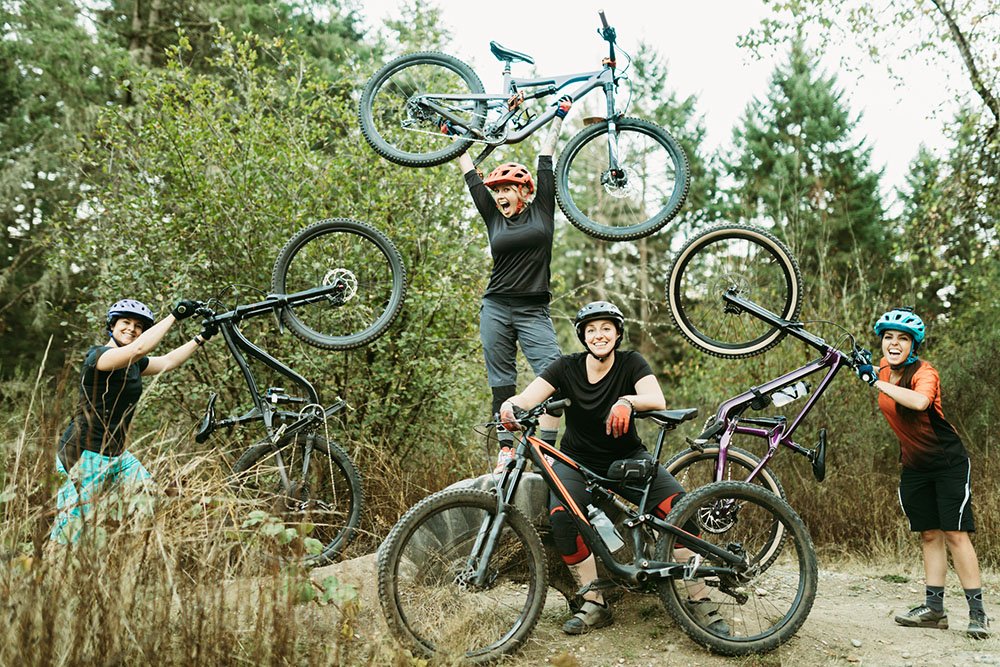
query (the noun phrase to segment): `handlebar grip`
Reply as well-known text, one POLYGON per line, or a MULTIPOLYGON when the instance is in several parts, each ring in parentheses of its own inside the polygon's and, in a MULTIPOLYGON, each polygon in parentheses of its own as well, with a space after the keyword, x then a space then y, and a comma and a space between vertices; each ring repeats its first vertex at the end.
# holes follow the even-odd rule
POLYGON ((604 29, 610 28, 603 10, 599 10, 599 16, 601 20, 604 29))
POLYGON ((564 398, 559 400, 550 402, 546 404, 546 412, 551 413, 555 410, 561 410, 568 407, 572 404, 571 399, 567 398, 564 398))

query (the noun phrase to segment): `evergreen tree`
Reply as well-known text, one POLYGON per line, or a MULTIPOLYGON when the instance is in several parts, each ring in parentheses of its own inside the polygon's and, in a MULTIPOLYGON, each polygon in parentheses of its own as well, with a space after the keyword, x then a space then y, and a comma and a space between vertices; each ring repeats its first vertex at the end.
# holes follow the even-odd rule
POLYGON ((734 184, 726 191, 733 218, 774 227, 795 252, 804 272, 837 294, 864 288, 889 257, 883 209, 878 192, 880 174, 870 169, 870 147, 850 136, 857 122, 846 109, 834 77, 818 74, 815 60, 798 40, 791 48, 788 62, 775 70, 766 99, 753 101, 744 112, 742 125, 734 130, 735 155, 725 163, 734 184))
POLYGON ((996 262, 996 232, 1000 209, 1000 141, 986 139, 979 114, 962 111, 953 125, 955 143, 944 160, 923 147, 911 164, 905 187, 897 193, 903 206, 897 252, 907 270, 901 296, 905 300, 914 302, 928 317, 953 311, 965 299, 995 299, 995 273, 989 265, 996 262))

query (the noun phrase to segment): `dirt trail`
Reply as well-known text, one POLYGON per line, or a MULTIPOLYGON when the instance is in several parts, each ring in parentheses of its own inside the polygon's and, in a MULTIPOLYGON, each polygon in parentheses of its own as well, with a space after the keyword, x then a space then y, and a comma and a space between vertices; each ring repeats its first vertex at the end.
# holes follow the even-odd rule
MULTIPOLYGON (((898 667, 1000 665, 1000 637, 978 642, 966 637, 967 609, 957 582, 950 575, 946 596, 951 626, 949 630, 911 629, 894 625, 893 616, 922 600, 923 588, 917 572, 902 572, 898 566, 847 566, 840 568, 821 562, 818 594, 812 612, 795 639, 771 654, 740 659, 728 659, 713 655, 694 643, 671 622, 654 596, 627 595, 615 605, 615 623, 609 627, 581 637, 569 637, 558 630, 567 616, 557 591, 550 589, 547 608, 529 643, 507 665, 523 666, 549 664, 567 667, 691 665, 705 667, 740 665, 766 666, 863 665, 898 667), (912 578, 906 583, 893 583, 900 573, 912 578)), ((389 636, 377 599, 374 554, 315 570, 314 576, 318 581, 332 573, 342 582, 357 587, 361 607, 357 625, 362 641, 384 642, 389 636)), ((987 598, 987 610, 996 618, 1000 613, 1000 575, 984 572, 984 588, 987 598)))

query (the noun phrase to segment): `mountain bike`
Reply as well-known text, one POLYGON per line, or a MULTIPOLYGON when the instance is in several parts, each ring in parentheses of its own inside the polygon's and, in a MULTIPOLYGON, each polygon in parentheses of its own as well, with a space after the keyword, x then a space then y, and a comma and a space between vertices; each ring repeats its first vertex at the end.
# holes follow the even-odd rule
MULTIPOLYGON (((758 354, 778 343, 787 334, 816 349, 821 355, 811 362, 723 401, 697 437, 688 440, 689 448, 677 453, 664 465, 686 489, 713 482, 739 480, 757 484, 785 499, 784 488, 768 465, 782 446, 809 459, 815 479, 822 482, 826 474, 827 429, 820 429, 816 446, 807 448, 793 440, 794 434, 842 368, 870 364, 871 354, 849 333, 845 331, 846 351, 805 330, 803 323, 790 319, 800 312, 801 278, 795 259, 783 244, 766 231, 747 226, 722 225, 703 232, 686 244, 675 260, 669 276, 668 299, 672 316, 683 336, 697 348, 719 357, 736 358, 758 354), (782 406, 809 394, 811 386, 804 379, 825 370, 815 390, 795 416, 750 417, 746 412, 782 406), (766 452, 760 457, 733 444, 737 436, 767 442, 766 452), (759 298, 786 314, 782 317, 757 303, 759 298)), ((779 554, 784 536, 780 531, 759 559, 765 566, 779 554)))
MULTIPOLYGON (((447 489, 427 497, 405 513, 389 534, 377 555, 378 591, 383 612, 394 635, 415 653, 427 657, 456 657, 476 663, 493 661, 518 650, 536 626, 546 601, 548 575, 544 548, 535 527, 513 502, 529 461, 568 510, 590 548, 605 567, 610 578, 591 583, 591 590, 615 586, 656 594, 673 619, 698 643, 724 655, 741 655, 772 650, 792 637, 807 617, 815 597, 818 569, 812 543, 803 523, 783 499, 754 485, 741 482, 714 483, 686 494, 663 521, 644 509, 657 468, 646 460, 622 461, 614 478, 603 478, 534 436, 540 415, 566 407, 568 400, 549 400, 517 417, 524 431, 517 440, 515 457, 491 492, 467 488, 447 489), (551 468, 555 458, 583 473, 595 500, 612 502, 626 514, 623 524, 635 555, 632 563, 619 563, 591 523, 585 510, 566 495, 551 468), (709 593, 709 602, 730 627, 729 635, 716 634, 708 627, 713 621, 688 601, 688 585, 698 581, 709 593), (755 556, 779 527, 786 532, 786 549, 765 569, 755 556), (639 506, 632 506, 607 487, 625 483, 643 494, 639 506), (674 556, 675 547, 694 555, 683 560, 674 556)), ((636 413, 660 426, 654 457, 660 457, 666 431, 697 415, 696 409, 636 413)))
POLYGON ((254 407, 235 417, 216 418, 215 406, 218 395, 213 392, 194 439, 203 444, 214 431, 261 422, 266 436, 245 450, 233 466, 231 483, 245 515, 260 511, 306 539, 290 541, 291 555, 312 566, 331 562, 347 545, 357 529, 364 502, 361 478, 348 454, 330 438, 329 419, 347 406, 342 398, 324 407, 314 386, 307 379, 247 339, 239 327, 243 321, 271 314, 303 341, 323 349, 347 350, 370 342, 383 333, 399 311, 405 291, 405 275, 400 254, 384 235, 363 223, 346 219, 329 219, 314 224, 297 233, 280 252, 272 274, 272 293, 263 300, 216 313, 217 302, 201 303, 195 312, 204 318, 204 324, 217 327, 245 380, 254 407), (299 388, 300 392, 286 393, 285 387, 260 388, 247 358, 264 364, 299 388), (308 538, 318 542, 313 549, 305 549, 308 538))
POLYGON ((475 144, 483 147, 473 163, 478 164, 500 145, 520 143, 555 118, 558 103, 538 100, 568 93, 576 102, 597 88, 605 92, 603 117, 588 118, 562 151, 555 170, 557 200, 568 220, 582 231, 602 240, 634 240, 655 233, 678 213, 688 192, 690 176, 686 155, 671 135, 658 126, 645 120, 627 117, 616 106, 615 93, 629 66, 618 69, 615 30, 600 11, 602 26, 598 31, 610 48, 600 70, 564 75, 527 78, 512 77, 511 66, 513 62, 534 63, 533 57, 491 42, 491 53, 504 64, 500 91, 487 94, 479 77, 469 65, 450 55, 437 52, 421 52, 404 55, 384 65, 368 81, 360 98, 359 119, 363 136, 380 156, 406 167, 429 167, 453 160, 475 144), (448 135, 442 134, 441 126, 449 127, 448 135))

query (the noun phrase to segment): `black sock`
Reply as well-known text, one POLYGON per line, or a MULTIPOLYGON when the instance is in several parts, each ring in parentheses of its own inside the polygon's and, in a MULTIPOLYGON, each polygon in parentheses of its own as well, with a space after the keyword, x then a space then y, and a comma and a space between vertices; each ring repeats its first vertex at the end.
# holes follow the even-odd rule
POLYGON ((964 589, 965 597, 969 606, 970 614, 977 612, 984 613, 982 590, 980 587, 975 589, 964 589))
POLYGON ((927 607, 936 612, 943 612, 944 608, 943 602, 944 598, 944 586, 926 586, 925 593, 925 603, 927 607))

